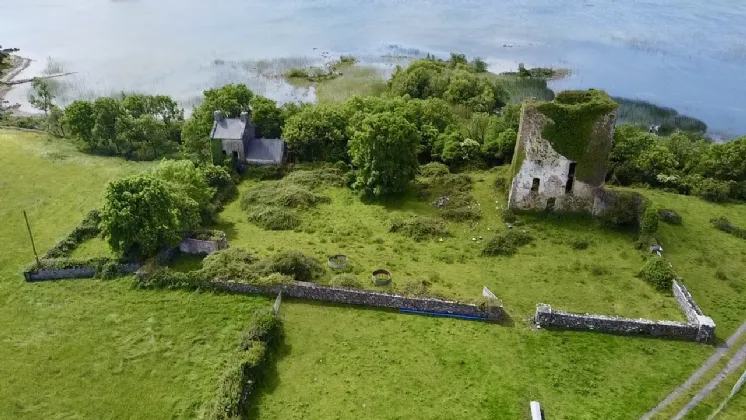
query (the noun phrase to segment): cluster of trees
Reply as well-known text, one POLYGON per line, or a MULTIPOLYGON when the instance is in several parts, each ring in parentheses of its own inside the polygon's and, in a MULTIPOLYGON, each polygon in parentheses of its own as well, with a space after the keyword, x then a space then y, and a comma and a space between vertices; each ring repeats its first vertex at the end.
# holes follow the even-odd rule
POLYGON ((157 168, 150 172, 124 178, 110 183, 107 189, 104 207, 101 213, 101 230, 112 250, 122 255, 141 258, 152 256, 165 246, 175 246, 183 238, 184 234, 211 220, 220 204, 218 200, 223 190, 234 186, 230 172, 224 168, 210 165, 199 167, 189 160, 163 160, 157 168))
POLYGON ((154 96, 138 94, 122 94, 119 98, 101 97, 92 102, 79 100, 72 103, 66 107, 60 119, 62 134, 67 127, 67 133, 79 139, 87 151, 124 156, 128 159, 140 159, 144 160, 155 159, 178 151, 181 140, 181 130, 184 123, 184 112, 171 97, 159 95, 154 96))
POLYGON ((478 58, 469 63, 464 55, 452 53, 450 60, 441 60, 431 57, 413 62, 405 68, 399 66, 389 81, 389 87, 392 94, 399 96, 407 95, 412 98, 420 99, 437 98, 443 99, 452 104, 461 106, 472 112, 495 112, 508 102, 510 95, 497 78, 487 72, 487 67, 485 62, 478 58))
POLYGON ((610 181, 622 185, 646 184, 653 187, 668 189, 684 194, 696 195, 708 200, 717 202, 731 199, 746 200, 746 136, 721 144, 716 144, 702 134, 694 132, 676 132, 666 137, 655 135, 642 128, 631 125, 616 126, 613 148, 610 157, 610 181))

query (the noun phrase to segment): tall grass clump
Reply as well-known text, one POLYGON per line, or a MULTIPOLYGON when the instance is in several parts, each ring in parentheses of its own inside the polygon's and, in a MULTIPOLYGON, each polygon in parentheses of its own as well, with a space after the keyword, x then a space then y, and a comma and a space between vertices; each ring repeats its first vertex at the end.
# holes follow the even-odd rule
POLYGON ((271 206, 287 208, 307 209, 321 203, 326 203, 331 202, 329 198, 321 195, 315 194, 307 188, 297 184, 285 182, 279 182, 275 183, 264 183, 257 186, 247 192, 242 199, 242 208, 247 209, 253 206, 271 206))
POLYGON ((403 234, 419 242, 429 239, 442 237, 448 235, 444 222, 440 220, 426 217, 415 217, 408 219, 391 219, 389 226, 389 231, 403 234))
POLYGON ((481 252, 481 256, 512 256, 517 252, 519 248, 529 244, 533 241, 533 236, 526 231, 510 230, 498 236, 496 236, 487 241, 481 252))
POLYGON ((343 187, 347 184, 347 179, 345 175, 347 171, 341 169, 341 165, 339 166, 335 165, 334 167, 329 167, 313 170, 299 170, 291 172, 283 179, 283 183, 299 185, 311 189, 322 187, 343 187))
POLYGON ((249 221, 266 230, 273 230, 277 231, 288 230, 294 230, 301 224, 301 220, 295 211, 273 206, 261 207, 263 206, 252 206, 247 208, 248 218, 249 221))

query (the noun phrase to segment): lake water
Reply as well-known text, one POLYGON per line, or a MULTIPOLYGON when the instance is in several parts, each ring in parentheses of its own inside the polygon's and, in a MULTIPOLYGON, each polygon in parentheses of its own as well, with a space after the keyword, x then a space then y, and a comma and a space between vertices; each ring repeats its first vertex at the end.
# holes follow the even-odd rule
MULTIPOLYGON (((599 87, 613 95, 648 100, 704 120, 715 133, 746 134, 746 2, 739 0, 501 0, 272 0, 0 0, 0 44, 21 48, 23 55, 36 60, 22 77, 37 75, 46 67, 49 56, 66 70, 79 72, 69 80, 73 93, 82 96, 123 91, 140 91, 169 94, 188 105, 206 88, 232 82, 245 82, 256 91, 279 100, 294 99, 294 93, 279 79, 260 76, 263 60, 274 60, 269 64, 319 59, 321 52, 353 54, 384 65, 390 61, 383 56, 432 54, 443 55, 453 51, 486 58, 493 70, 515 69, 520 61, 529 66, 558 66, 572 69, 574 75, 554 84, 555 89, 599 87)), ((18 102, 27 96, 23 89, 15 89, 7 99, 18 102)))

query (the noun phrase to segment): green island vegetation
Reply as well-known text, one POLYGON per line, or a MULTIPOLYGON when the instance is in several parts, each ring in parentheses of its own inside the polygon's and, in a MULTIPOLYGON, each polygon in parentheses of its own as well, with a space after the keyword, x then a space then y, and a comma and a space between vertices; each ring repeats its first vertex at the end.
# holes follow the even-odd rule
MULTIPOLYGON (((526 99, 552 120, 543 135, 566 154, 576 153, 570 137, 586 134, 599 112, 617 107, 603 91, 553 93, 545 85, 551 71, 521 69, 517 74, 491 75, 483 61, 454 54, 447 60, 428 57, 398 69, 382 87, 313 104, 277 104, 238 84, 211 89, 189 119, 167 97, 132 95, 71 103, 53 125, 51 111, 44 117, 47 134, 0 130, 0 179, 5 180, 0 237, 12 246, 0 257, 0 321, 6 344, 0 348, 0 375, 8 379, 0 391, 0 418, 43 418, 48 416, 229 419, 426 418, 528 418, 528 401, 539 400, 552 418, 638 418, 675 388, 715 351, 712 346, 637 337, 536 329, 531 320, 539 302, 564 310, 629 317, 686 321, 669 288, 674 278, 683 281, 705 313, 717 323, 718 340, 730 336, 746 317, 746 251, 741 234, 746 223, 746 137, 714 145, 699 129, 656 134, 636 125, 617 126, 606 179, 621 198, 641 194, 648 205, 640 224, 624 208, 599 220, 580 214, 514 213, 506 205, 514 153, 522 105, 526 99), (482 287, 487 286, 503 301, 507 319, 498 324, 399 314, 392 311, 285 300, 278 318, 270 313, 271 299, 218 292, 213 281, 276 287, 297 281, 483 304, 482 287), (216 143, 208 138, 216 109, 233 119, 250 110, 259 137, 285 139, 291 164, 247 167, 232 161, 214 162, 216 143), (86 260, 108 274, 102 279, 25 283, 20 275, 33 260, 23 216, 26 210, 42 261, 30 268, 64 267, 86 260), (223 231, 231 247, 203 257, 182 254, 164 265, 154 257, 186 236, 217 239, 223 231), (139 275, 119 275, 113 262, 147 260, 139 275), (390 284, 374 285, 370 273, 382 269, 392 274, 390 284), (648 252, 647 245, 653 238, 665 246, 665 260, 648 252), (327 267, 328 258, 347 263, 338 269, 327 267)), ((344 74, 314 81, 320 86, 344 81, 344 74)), ((54 98, 39 102, 51 109, 54 98)), ((33 93, 45 95, 39 82, 33 93)), ((728 410, 744 403, 740 396, 728 410)), ((354 59, 339 63, 354 68, 354 59)))

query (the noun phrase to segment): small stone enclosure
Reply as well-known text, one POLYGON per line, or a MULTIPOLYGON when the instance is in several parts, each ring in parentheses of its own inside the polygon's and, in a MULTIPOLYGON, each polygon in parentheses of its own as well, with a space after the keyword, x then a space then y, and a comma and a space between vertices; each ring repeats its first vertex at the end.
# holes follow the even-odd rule
POLYGON ((594 213, 594 198, 603 187, 607 169, 608 156, 612 147, 616 105, 605 92, 591 89, 587 91, 568 91, 558 94, 554 101, 543 103, 528 101, 523 105, 517 142, 512 164, 513 178, 509 195, 509 208, 516 210, 578 212, 594 213))

